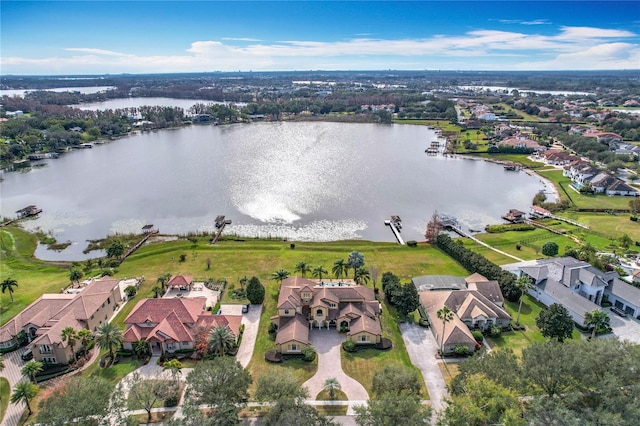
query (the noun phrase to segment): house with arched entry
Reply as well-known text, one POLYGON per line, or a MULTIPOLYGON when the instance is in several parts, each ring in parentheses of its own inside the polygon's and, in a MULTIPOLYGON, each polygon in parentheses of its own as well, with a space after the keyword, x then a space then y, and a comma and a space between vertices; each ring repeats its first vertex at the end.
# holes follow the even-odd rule
POLYGON ((309 345, 309 330, 313 328, 346 333, 348 339, 357 344, 379 344, 382 338, 379 316, 381 312, 380 303, 376 300, 373 289, 358 285, 341 282, 320 282, 300 277, 292 277, 282 281, 277 308, 277 315, 271 316, 271 322, 277 327, 276 350, 282 353, 293 353, 300 352, 309 345))

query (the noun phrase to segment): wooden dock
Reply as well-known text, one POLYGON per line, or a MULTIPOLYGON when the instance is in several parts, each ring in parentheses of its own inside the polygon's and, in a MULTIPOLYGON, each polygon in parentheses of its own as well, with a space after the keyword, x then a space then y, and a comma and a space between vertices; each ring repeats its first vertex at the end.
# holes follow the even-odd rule
POLYGON ((232 223, 232 221, 228 219, 227 218, 226 220, 224 215, 220 215, 216 217, 215 222, 215 226, 218 231, 214 237, 211 241, 211 244, 216 244, 220 237, 223 231, 226 226, 232 223))
POLYGON ((39 208, 34 205, 32 205, 16 211, 17 217, 8 221, 1 223, 0 228, 11 224, 23 219, 30 217, 36 216, 42 212, 43 210, 39 208))
POLYGON ((384 221, 385 225, 389 226, 398 242, 402 245, 405 245, 405 242, 402 237, 400 233, 401 231, 401 220, 399 216, 391 216, 391 220, 386 220, 384 221))
POLYGON ((155 235, 159 233, 159 230, 155 229, 155 230, 152 229, 144 234, 144 237, 139 241, 124 254, 120 260, 121 262, 125 260, 126 258, 132 254, 139 248, 150 238, 155 235))

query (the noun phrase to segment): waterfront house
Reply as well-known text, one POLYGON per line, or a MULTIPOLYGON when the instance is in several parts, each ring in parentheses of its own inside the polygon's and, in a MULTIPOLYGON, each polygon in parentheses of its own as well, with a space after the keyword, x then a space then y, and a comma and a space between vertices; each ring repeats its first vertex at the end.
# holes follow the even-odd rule
POLYGON ((157 298, 140 300, 125 320, 126 329, 123 336, 123 349, 132 351, 136 342, 143 340, 148 344, 152 354, 165 354, 183 350, 191 350, 195 349, 196 335, 201 331, 207 333, 212 328, 218 326, 224 326, 229 328, 233 334, 236 342, 238 338, 242 319, 242 315, 212 315, 206 309, 206 298, 157 298))
POLYGON ((71 327, 77 331, 84 328, 94 332, 100 324, 109 321, 122 299, 119 280, 109 277, 98 279, 93 279, 82 289, 78 293, 44 294, 12 319, 0 328, 0 349, 15 349, 18 345, 22 335, 27 340, 36 360, 54 364, 67 363, 73 359, 73 355, 67 342, 62 342, 61 333, 64 328, 71 327))
POLYGON ((419 293, 420 301, 428 316, 434 336, 445 354, 454 352, 456 347, 465 346, 470 353, 476 346, 476 341, 472 334, 472 330, 488 331, 494 324, 504 329, 510 325, 511 317, 503 307, 504 299, 497 281, 491 281, 480 274, 476 273, 465 278, 441 275, 413 277, 412 281, 419 293), (441 320, 437 316, 437 312, 446 305, 454 315, 453 320, 444 326, 441 320))
POLYGON ((309 329, 314 328, 328 330, 333 329, 345 332, 348 339, 357 344, 376 344, 381 341, 382 333, 379 318, 381 311, 380 303, 376 299, 373 290, 364 286, 341 282, 320 282, 296 276, 283 280, 280 289, 277 308, 277 314, 271 317, 271 322, 277 327, 276 350, 281 353, 298 353, 309 345, 309 329))

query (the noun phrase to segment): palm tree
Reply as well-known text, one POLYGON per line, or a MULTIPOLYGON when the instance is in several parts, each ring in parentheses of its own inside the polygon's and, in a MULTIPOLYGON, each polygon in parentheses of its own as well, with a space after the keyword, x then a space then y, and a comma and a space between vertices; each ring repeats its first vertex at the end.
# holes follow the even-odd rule
POLYGON ((352 251, 349 255, 347 261, 347 265, 354 270, 354 279, 355 281, 355 276, 358 268, 364 266, 364 255, 361 253, 357 251, 352 251))
POLYGON ((216 326, 209 331, 208 343, 211 351, 220 355, 224 355, 228 351, 233 348, 235 342, 235 338, 231 330, 228 326, 216 326))
POLYGON ((76 330, 72 327, 67 327, 62 330, 61 334, 61 338, 62 342, 67 341, 71 349, 73 357, 74 362, 76 361, 76 357, 75 346, 76 340, 78 337, 76 330))
POLYGON ((77 337, 80 341, 83 351, 84 354, 86 354, 88 345, 90 341, 91 341, 93 337, 91 331, 86 329, 81 329, 76 333, 77 337))
POLYGON ((323 384, 323 390, 328 391, 330 400, 334 400, 336 395, 335 396, 336 391, 340 391, 341 390, 341 386, 338 380, 334 377, 325 380, 323 384))
POLYGON ((519 304, 516 322, 517 325, 520 325, 520 321, 519 323, 521 309, 523 296, 533 287, 533 284, 528 276, 524 275, 516 279, 515 285, 518 290, 520 290, 519 304))
POLYGON ((443 324, 443 327, 441 339, 441 346, 440 350, 442 354, 444 354, 443 350, 445 338, 445 330, 446 324, 454 319, 454 315, 450 308, 445 306, 437 311, 437 318, 441 320, 443 324))
POLYGON ((11 301, 12 302, 14 301, 13 296, 14 289, 12 288, 18 286, 18 282, 15 280, 11 278, 7 278, 0 284, 2 291, 3 295, 7 290, 9 292, 11 301))
POLYGON ((339 259, 334 262, 332 269, 332 272, 337 279, 341 279, 343 277, 347 275, 349 267, 346 262, 342 259, 339 259))
POLYGON ((120 346, 123 340, 123 336, 121 328, 112 323, 103 323, 98 327, 96 337, 96 344, 102 349, 108 350, 111 364, 114 362, 116 349, 120 346))
POLYGON ((587 326, 593 326, 591 337, 593 339, 597 332, 609 326, 610 318, 607 313, 598 309, 595 309, 586 313, 584 323, 587 326))
POLYGON ((280 282, 281 285, 283 280, 288 278, 290 274, 287 270, 281 269, 278 270, 272 274, 272 279, 273 279, 280 282))
POLYGON ((165 289, 165 286, 171 278, 171 274, 170 273, 166 273, 158 277, 157 282, 158 283, 162 286, 161 287, 163 293, 165 289))
POLYGON ((315 267, 314 266, 312 273, 314 277, 318 277, 320 281, 321 283, 323 275, 328 273, 326 269, 323 266, 319 265, 315 267))
POLYGON ((76 283, 80 281, 84 275, 82 271, 80 269, 73 267, 75 268, 71 268, 69 275, 69 278, 72 283, 76 283))
POLYGON ((294 272, 299 273, 303 278, 305 277, 307 272, 311 272, 312 270, 311 266, 306 263, 307 262, 301 261, 297 263, 295 267, 294 272))
POLYGON ((158 298, 161 293, 162 295, 163 291, 163 287, 158 285, 151 287, 151 290, 154 294, 154 298, 158 298))
POLYGON ((43 363, 35 360, 31 360, 24 364, 21 370, 22 374, 29 377, 34 384, 37 384, 36 374, 43 371, 43 363))
POLYGON ((34 384, 27 381, 21 381, 14 386, 13 392, 11 396, 11 402, 15 404, 15 403, 24 402, 27 407, 29 415, 33 414, 30 405, 30 401, 38 394, 39 388, 34 384))
POLYGON ((358 284, 365 284, 369 282, 370 278, 370 273, 368 269, 364 267, 360 267, 356 270, 354 279, 357 285, 358 284))

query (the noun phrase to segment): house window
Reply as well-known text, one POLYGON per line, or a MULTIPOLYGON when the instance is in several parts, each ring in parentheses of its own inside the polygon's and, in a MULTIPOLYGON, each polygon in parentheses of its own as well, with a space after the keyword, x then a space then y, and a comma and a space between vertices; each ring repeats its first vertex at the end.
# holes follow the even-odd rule
POLYGON ((56 358, 54 357, 43 357, 42 359, 44 363, 55 364, 56 364, 56 358))
POLYGON ((52 349, 51 346, 47 345, 41 345, 40 344, 39 349, 40 354, 48 354, 52 353, 52 349))
POLYGON ((185 341, 184 341, 180 343, 182 344, 181 345, 186 347, 189 346, 189 342, 185 341))
POLYGON ((297 351, 298 349, 298 345, 296 344, 291 344, 291 351, 297 351))
POLYGON ((289 309, 285 309, 284 312, 285 315, 289 315, 289 309))
POLYGON ((108 304, 112 303, 110 302, 110 298, 107 299, 107 304, 108 304))
POLYGON ((362 335, 360 339, 361 342, 368 342, 368 336, 364 335, 362 335))
POLYGON ((330 308, 336 308, 336 304, 334 303, 330 303, 330 308))
POLYGON ((167 345, 167 349, 171 351, 175 350, 175 344, 173 343, 168 343, 167 345))
POLYGON ((323 316, 323 312, 322 309, 318 309, 316 313, 316 316, 320 316, 319 317, 323 316))

